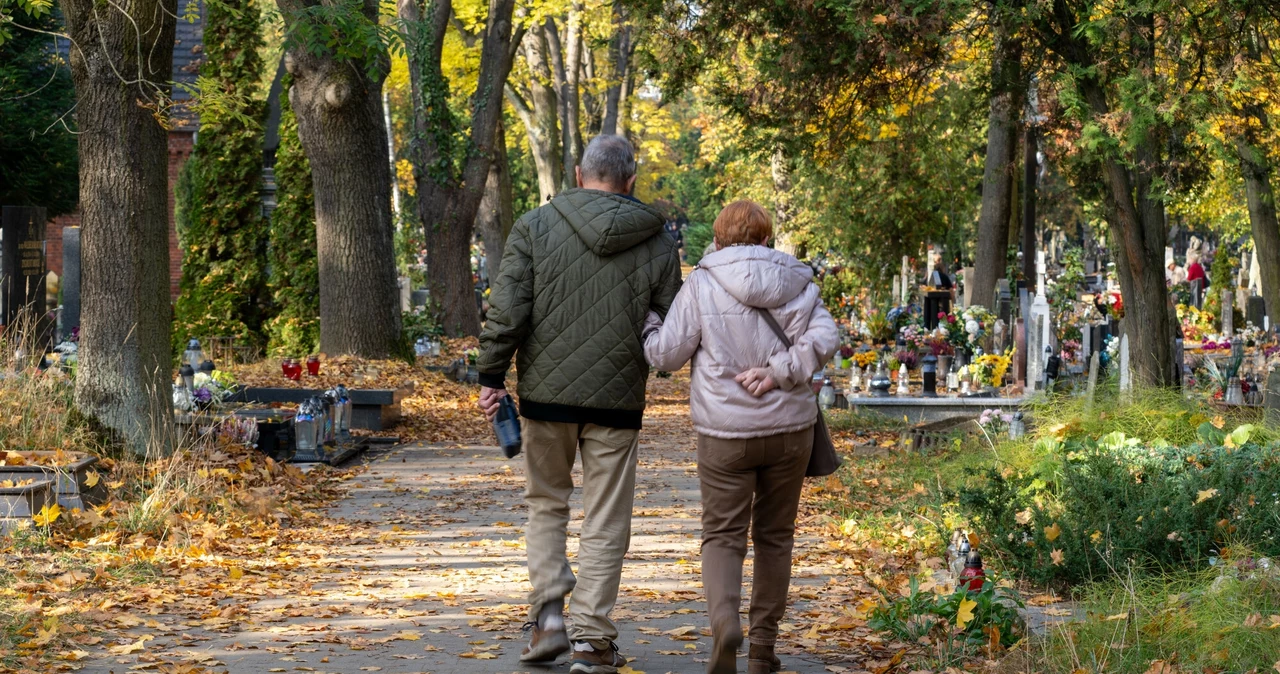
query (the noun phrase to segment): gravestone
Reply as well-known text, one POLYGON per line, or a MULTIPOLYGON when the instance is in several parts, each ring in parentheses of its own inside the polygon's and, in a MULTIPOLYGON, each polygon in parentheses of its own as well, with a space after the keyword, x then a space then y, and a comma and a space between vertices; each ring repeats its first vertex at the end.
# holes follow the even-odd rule
POLYGON ((910 298, 912 285, 911 280, 911 269, 909 263, 909 257, 904 255, 902 258, 901 269, 901 292, 899 306, 906 306, 910 298))
POLYGON ((400 302, 401 312, 407 312, 412 309, 411 296, 411 282, 409 277, 405 276, 399 276, 397 280, 398 292, 400 302))
POLYGON ((1192 305, 1198 309, 1202 309, 1203 296, 1202 279, 1197 279, 1190 281, 1191 299, 1192 305))
POLYGON ((79 227, 65 227, 62 231, 62 255, 63 259, 62 294, 62 308, 60 318, 60 337, 64 340, 69 339, 75 329, 79 327, 81 303, 81 252, 80 239, 81 231, 79 227))
POLYGON ((1089 369, 1087 389, 1087 403, 1090 410, 1094 399, 1099 370, 1100 357, 1100 353, 1096 352, 1090 357, 1089 364, 1089 369))
POLYGON ((1012 296, 1010 290, 1009 281, 1006 279, 998 279, 996 288, 997 304, 995 313, 1000 320, 1003 320, 1006 325, 1012 325, 1012 296))
POLYGON ((1031 317, 1031 329, 1027 332, 1026 343, 1027 349, 1026 390, 1031 391, 1042 390, 1043 386, 1044 363, 1043 356, 1044 349, 1043 334, 1043 327, 1047 317, 1043 314, 1036 312, 1034 308, 1031 317))
POLYGON ((1280 423, 1280 369, 1269 372, 1265 384, 1264 397, 1265 419, 1268 423, 1274 424, 1280 423))
POLYGON ((4 206, 0 218, 0 320, 5 325, 11 325, 21 309, 29 306, 34 318, 43 317, 45 312, 46 276, 45 252, 44 247, 45 209, 41 207, 26 207, 4 206))
POLYGON ((1174 381, 1178 382, 1180 387, 1185 380, 1186 369, 1185 360, 1185 348, 1183 338, 1177 337, 1174 340, 1174 381))
POLYGON ((1026 340, 1026 331, 1023 319, 1020 316, 1016 321, 1014 329, 1015 348, 1014 369, 1014 377, 1016 382, 1025 387, 1026 377, 1026 359, 1025 357, 1027 345, 1026 340))
POLYGON ((1228 340, 1234 335, 1234 320, 1232 300, 1232 292, 1224 288, 1221 292, 1220 305, 1221 303, 1221 320, 1222 332, 1228 340))
POLYGON ((1267 313, 1264 298, 1260 296, 1254 296, 1248 298, 1246 306, 1246 320, 1250 322, 1256 327, 1266 329, 1267 325, 1266 317, 1267 313))
POLYGON ((972 281, 975 267, 962 267, 964 281, 963 287, 962 300, 962 308, 971 306, 972 290, 972 281))
POLYGON ((901 287, 902 286, 901 277, 897 276, 893 277, 892 290, 892 294, 893 302, 897 303, 900 300, 902 292, 901 287))
POLYGON ((1132 388, 1132 374, 1130 368, 1130 355, 1129 342, 1127 334, 1123 334, 1120 338, 1119 359, 1119 388, 1122 393, 1128 393, 1132 388))

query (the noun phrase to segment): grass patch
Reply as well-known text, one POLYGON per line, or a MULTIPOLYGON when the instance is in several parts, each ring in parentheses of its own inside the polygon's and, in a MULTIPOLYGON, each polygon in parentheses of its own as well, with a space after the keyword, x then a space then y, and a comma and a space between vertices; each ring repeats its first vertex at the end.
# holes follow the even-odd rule
POLYGON ((1082 597, 1088 619, 1052 629, 1048 635, 1027 642, 1001 665, 1000 672, 1043 672, 1047 674, 1097 673, 1142 674, 1149 672, 1270 672, 1280 653, 1280 574, 1256 568, 1252 559, 1245 558, 1202 572, 1179 571, 1163 574, 1137 572, 1090 587, 1082 597), (1152 669, 1156 661, 1165 663, 1168 667, 1152 669))

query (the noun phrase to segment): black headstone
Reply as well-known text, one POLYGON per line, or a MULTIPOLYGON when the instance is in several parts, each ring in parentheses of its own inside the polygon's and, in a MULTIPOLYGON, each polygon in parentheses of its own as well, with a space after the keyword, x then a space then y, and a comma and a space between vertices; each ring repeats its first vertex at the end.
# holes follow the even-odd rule
POLYGON ((80 323, 80 300, 81 296, 80 279, 81 260, 80 255, 80 235, 81 231, 79 227, 67 227, 62 230, 62 268, 61 287, 62 291, 61 330, 60 335, 63 340, 68 339, 80 323))
POLYGON ((4 206, 0 214, 0 321, 10 326, 21 309, 29 306, 33 319, 42 318, 45 312, 46 277, 47 271, 44 246, 45 212, 44 207, 28 207, 4 206))
POLYGON ((1256 328, 1260 329, 1264 328, 1264 318, 1267 314, 1264 297, 1259 296, 1252 296, 1247 299, 1246 308, 1246 320, 1253 324, 1256 328))

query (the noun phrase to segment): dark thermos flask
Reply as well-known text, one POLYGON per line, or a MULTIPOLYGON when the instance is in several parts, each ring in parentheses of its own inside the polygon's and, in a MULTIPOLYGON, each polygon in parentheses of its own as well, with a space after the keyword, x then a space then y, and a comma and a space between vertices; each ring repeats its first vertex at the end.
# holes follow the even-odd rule
POLYGON ((510 396, 503 396, 500 402, 499 409, 494 420, 493 425, 499 444, 508 460, 515 457, 521 452, 521 430, 518 411, 510 396))

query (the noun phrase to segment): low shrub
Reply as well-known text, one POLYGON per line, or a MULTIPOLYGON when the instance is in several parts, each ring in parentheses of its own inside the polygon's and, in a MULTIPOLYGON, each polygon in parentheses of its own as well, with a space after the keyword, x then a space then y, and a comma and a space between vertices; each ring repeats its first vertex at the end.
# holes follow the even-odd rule
POLYGON ((1167 567, 1200 565, 1229 542, 1242 542, 1267 555, 1280 555, 1280 516, 1275 509, 1280 493, 1280 448, 1251 441, 1256 429, 1246 424, 1228 435, 1207 422, 1198 429, 1198 441, 1179 448, 1165 442, 1145 443, 1116 430, 1098 440, 1075 438, 1041 440, 1045 455, 1039 465, 1019 471, 1010 468, 973 471, 974 478, 960 489, 959 502, 986 534, 986 549, 995 553, 1005 567, 1036 583, 1097 581, 1130 563, 1167 567))

